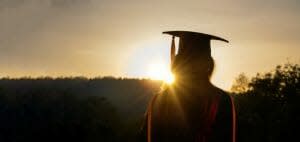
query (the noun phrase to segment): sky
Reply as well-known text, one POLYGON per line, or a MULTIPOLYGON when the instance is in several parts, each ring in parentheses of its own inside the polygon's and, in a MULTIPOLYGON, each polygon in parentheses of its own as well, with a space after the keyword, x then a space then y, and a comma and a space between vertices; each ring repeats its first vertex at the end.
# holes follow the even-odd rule
POLYGON ((147 77, 148 68, 150 64, 162 63, 168 66, 169 60, 169 52, 171 37, 162 34, 163 31, 174 30, 184 30, 200 32, 219 36, 229 40, 229 44, 216 41, 212 41, 212 55, 216 63, 215 71, 212 80, 215 85, 228 91, 234 80, 241 72, 253 77, 258 71, 262 73, 274 69, 276 65, 291 62, 300 64, 300 0, 228 0, 224 1, 210 0, 108 0, 0 0, 0 77, 45 76, 83 76, 92 77, 101 76, 134 77, 142 78, 147 77))

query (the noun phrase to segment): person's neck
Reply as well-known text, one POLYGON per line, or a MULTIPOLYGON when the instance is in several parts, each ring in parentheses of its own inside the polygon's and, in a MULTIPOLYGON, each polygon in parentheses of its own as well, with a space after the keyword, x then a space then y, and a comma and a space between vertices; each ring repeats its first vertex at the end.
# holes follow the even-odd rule
POLYGON ((177 82, 176 84, 182 87, 187 88, 193 89, 194 88, 206 88, 212 85, 211 84, 211 83, 209 79, 207 78, 181 78, 176 81, 177 82))

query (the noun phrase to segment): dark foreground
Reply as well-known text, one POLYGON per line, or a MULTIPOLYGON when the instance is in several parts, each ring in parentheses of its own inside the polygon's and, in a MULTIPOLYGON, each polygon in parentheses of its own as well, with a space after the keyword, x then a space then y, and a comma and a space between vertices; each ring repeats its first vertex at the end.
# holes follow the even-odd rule
MULTIPOLYGON (((147 103, 152 95, 159 90, 160 82, 147 80, 127 79, 105 78, 92 79, 80 78, 61 78, 57 79, 47 78, 29 79, 31 78, 15 79, 0 79, 0 142, 19 142, 26 141, 30 142, 41 141, 45 142, 62 141, 81 141, 90 142, 99 141, 103 142, 108 141, 136 141, 136 135, 139 129, 147 103)), ((261 141, 265 142, 288 141, 299 141, 298 133, 300 126, 300 85, 300 69, 298 65, 288 65, 275 68, 275 70, 269 73, 259 75, 251 79, 251 80, 242 75, 238 78, 236 83, 233 87, 233 91, 237 91, 240 93, 232 93, 235 99, 238 116, 238 141, 246 142, 261 141)))

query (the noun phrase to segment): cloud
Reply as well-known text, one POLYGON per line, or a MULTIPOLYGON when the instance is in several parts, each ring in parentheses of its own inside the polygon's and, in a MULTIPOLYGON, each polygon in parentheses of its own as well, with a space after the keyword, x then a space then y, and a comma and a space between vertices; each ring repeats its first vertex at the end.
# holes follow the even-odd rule
POLYGON ((84 19, 84 17, 81 18, 76 16, 79 12, 84 15, 88 11, 84 8, 89 1, 83 0, 0 0, 0 61, 0 66, 9 61, 10 64, 22 64, 22 60, 34 60, 40 57, 38 55, 46 55, 45 50, 50 51, 46 48, 54 48, 58 50, 60 47, 58 42, 63 40, 62 38, 70 37, 71 34, 63 31, 69 27, 70 31, 78 29, 78 26, 71 26, 80 24, 84 19), (76 18, 80 20, 72 20, 76 18), (69 22, 71 21, 76 21, 73 23, 69 22))
POLYGON ((51 0, 50 2, 51 6, 56 7, 66 7, 74 5, 79 5, 86 4, 90 3, 90 0, 51 0))
POLYGON ((25 2, 25 0, 0 0, 0 9, 3 8, 12 8, 16 7, 20 5, 23 5, 25 2))
POLYGON ((0 9, 3 8, 16 8, 23 5, 29 5, 27 4, 34 5, 45 5, 53 7, 60 7, 62 8, 77 5, 81 5, 88 4, 92 1, 90 0, 0 0, 0 9))

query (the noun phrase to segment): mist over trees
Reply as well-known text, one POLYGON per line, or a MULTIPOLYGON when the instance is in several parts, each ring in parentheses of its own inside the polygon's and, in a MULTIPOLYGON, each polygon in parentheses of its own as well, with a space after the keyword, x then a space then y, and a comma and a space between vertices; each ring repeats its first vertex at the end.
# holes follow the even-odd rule
MULTIPOLYGON (((161 82, 142 79, 128 79, 108 77, 89 79, 84 77, 62 78, 53 78, 49 77, 37 78, 28 78, 15 79, 11 78, 4 78, 0 79, 0 141, 8 142, 17 141, 69 141, 136 141, 136 135, 140 127, 147 104, 152 95, 160 89, 161 82)), ((294 138, 299 141, 297 134, 300 123, 300 106, 298 103, 300 100, 300 65, 287 63, 287 64, 275 67, 272 71, 265 73, 260 73, 251 78, 243 74, 238 76, 235 83, 232 87, 232 91, 231 95, 234 96, 237 112, 238 125, 238 141, 246 142, 259 141, 269 142, 284 141, 290 141, 294 138)))

